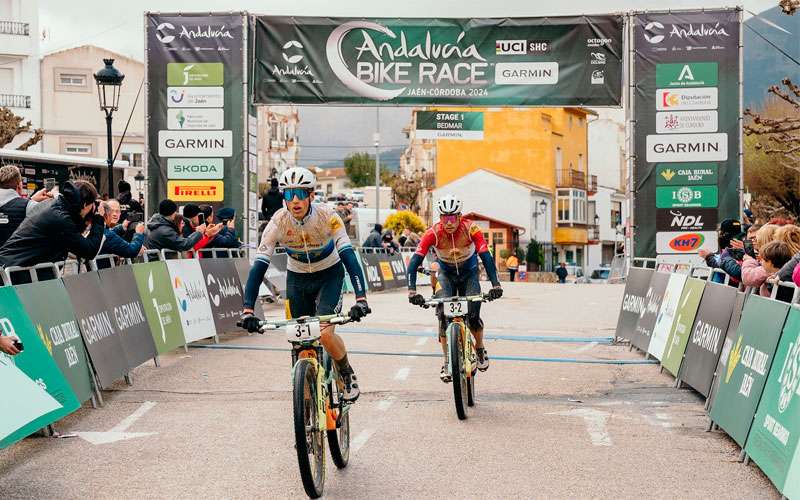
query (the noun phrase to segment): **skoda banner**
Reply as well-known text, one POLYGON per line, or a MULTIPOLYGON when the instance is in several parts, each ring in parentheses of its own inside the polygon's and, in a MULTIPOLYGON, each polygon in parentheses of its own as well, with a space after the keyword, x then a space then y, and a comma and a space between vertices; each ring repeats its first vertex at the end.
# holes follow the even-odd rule
POLYGON ((133 265, 133 272, 138 290, 156 347, 157 352, 161 354, 169 351, 185 343, 184 336, 177 304, 172 290, 170 277, 165 262, 151 262, 133 265))
POLYGON ((692 332, 685 351, 684 361, 678 377, 705 397, 709 396, 717 364, 726 336, 737 294, 737 289, 723 284, 707 283, 692 329, 692 332))
POLYGON ((788 312, 789 304, 753 295, 746 302, 733 345, 729 354, 726 367, 719 374, 720 382, 711 409, 710 416, 737 444, 744 447, 766 381, 788 312))
POLYGON ((197 259, 182 259, 180 260, 171 260, 166 262, 174 295, 176 300, 186 343, 195 341, 216 335, 216 329, 204 277, 197 259))
POLYGON ((654 273, 652 269, 632 267, 629 271, 626 281, 623 299, 615 335, 616 338, 632 340, 634 332, 640 313, 643 309, 650 282, 654 273))
POLYGON ((92 372, 77 321, 71 307, 69 297, 61 279, 53 279, 35 283, 15 286, 16 291, 30 318, 40 338, 81 402, 90 399, 92 394, 92 372))
POLYGON ((666 290, 671 275, 667 273, 655 272, 643 299, 637 305, 639 311, 639 315, 634 330, 630 339, 632 345, 642 351, 647 352, 651 338, 666 290))
POLYGON ((788 475, 793 462, 798 473, 800 473, 800 458, 798 458, 798 448, 800 429, 800 308, 794 306, 789 314, 758 409, 745 450, 784 495, 794 499, 800 492, 800 474, 793 477, 788 475), (791 481, 795 484, 793 493, 789 491, 791 481))
POLYGON ((243 293, 237 272, 232 259, 201 259, 200 263, 205 281, 217 332, 223 333, 237 330, 236 323, 242 311, 243 293))
POLYGON ((670 276, 658 316, 656 321, 648 348, 648 353, 655 357, 656 359, 661 360, 668 340, 669 335, 672 329, 677 311, 687 277, 685 274, 673 273, 670 276))
POLYGON ((704 294, 705 281, 693 277, 686 280, 674 321, 663 352, 662 360, 662 367, 672 374, 677 376, 683 360, 686 347, 698 307, 704 294))
POLYGON ((741 106, 739 93, 740 75, 740 43, 741 10, 728 9, 691 12, 643 13, 634 15, 634 64, 631 90, 634 113, 633 141, 634 251, 636 257, 654 257, 658 254, 686 262, 696 261, 698 249, 717 251, 716 224, 727 217, 739 217, 740 156, 739 146, 741 106))
POLYGON ((623 18, 618 15, 599 16, 497 19, 363 19, 257 16, 254 29, 253 94, 255 104, 326 104, 520 106, 621 106, 623 55, 623 18))
MULTIPOLYGON (((246 18, 240 14, 217 15, 201 14, 147 14, 145 18, 146 32, 147 125, 147 152, 149 187, 148 200, 171 199, 179 204, 190 202, 222 203, 236 210, 237 215, 244 216, 248 213, 245 206, 245 128, 244 51, 246 18)), ((236 221, 239 234, 246 234, 239 216, 236 221)))
POLYGON ((129 370, 129 366, 118 330, 112 317, 106 297, 106 292, 101 286, 98 274, 94 272, 88 272, 75 275, 65 276, 63 280, 67 291, 89 355, 102 388, 109 388, 115 380, 124 376, 129 370))
MULTIPOLYGON (((29 387, 28 381, 21 380, 24 391, 19 400, 13 399, 17 388, 13 386, 13 376, 10 380, 2 379, 4 392, 11 391, 0 396, 4 401, 3 407, 7 397, 13 397, 6 403, 15 406, 3 408, 0 417, 0 421, 13 418, 13 414, 19 411, 18 404, 24 407, 30 405, 32 421, 1 438, 0 448, 4 448, 14 442, 78 409, 80 404, 70 385, 62 374, 26 313, 14 289, 10 286, 0 288, 0 335, 18 337, 24 346, 24 350, 18 355, 10 357, 0 351, 0 367, 0 371, 9 372, 8 367, 14 365, 37 385, 46 390, 49 398, 29 387), (27 385, 31 390, 24 390, 27 385), (37 406, 43 411, 36 411, 37 406)), ((5 433, 17 426, 0 425, 0 436, 5 433)))
POLYGON ((109 304, 112 318, 120 334, 128 365, 132 369, 156 357, 156 346, 144 311, 144 307, 138 291, 131 266, 126 265, 98 271, 105 296, 109 304))

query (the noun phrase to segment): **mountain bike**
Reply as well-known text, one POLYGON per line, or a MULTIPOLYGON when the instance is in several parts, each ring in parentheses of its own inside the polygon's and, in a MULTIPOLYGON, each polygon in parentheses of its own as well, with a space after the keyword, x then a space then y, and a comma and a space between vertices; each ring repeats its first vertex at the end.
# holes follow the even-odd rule
POLYGON ((321 334, 321 324, 343 325, 351 321, 350 317, 339 315, 329 315, 316 317, 304 317, 288 320, 266 320, 261 322, 261 333, 272 330, 285 329, 288 341, 292 344, 293 416, 296 448, 301 479, 307 495, 312 498, 319 498, 323 493, 326 473, 325 446, 326 437, 334 464, 340 469, 346 467, 349 461, 350 439, 349 403, 343 400, 344 384, 331 358, 319 342, 321 334))
POLYGON ((463 420, 467 418, 467 408, 475 405, 475 380, 477 372, 477 358, 473 336, 465 319, 468 313, 469 302, 487 302, 489 297, 485 294, 475 296, 435 298, 426 301, 423 307, 433 307, 442 306, 444 316, 448 319, 448 324, 445 334, 447 340, 446 359, 448 370, 452 380, 456 413, 459 419, 463 420))

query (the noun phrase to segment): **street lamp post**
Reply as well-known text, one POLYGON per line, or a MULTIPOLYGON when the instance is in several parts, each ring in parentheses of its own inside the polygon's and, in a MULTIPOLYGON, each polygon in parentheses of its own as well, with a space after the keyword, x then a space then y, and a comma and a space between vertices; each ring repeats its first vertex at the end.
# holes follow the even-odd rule
POLYGON ((113 112, 118 110, 119 98, 124 75, 113 66, 114 59, 103 59, 105 66, 93 75, 98 89, 98 97, 101 110, 105 113, 107 129, 107 154, 108 176, 108 193, 110 198, 114 198, 113 175, 113 168, 114 156, 113 152, 112 121, 113 112))
POLYGON ((140 196, 142 195, 142 190, 146 179, 141 170, 139 170, 134 177, 134 179, 137 185, 137 190, 140 196))

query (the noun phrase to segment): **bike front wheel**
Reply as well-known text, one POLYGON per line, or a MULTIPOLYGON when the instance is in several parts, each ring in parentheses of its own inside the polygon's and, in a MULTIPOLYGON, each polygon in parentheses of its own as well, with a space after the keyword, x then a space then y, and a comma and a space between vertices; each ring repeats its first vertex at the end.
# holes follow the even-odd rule
POLYGON ((447 333, 449 341, 449 356, 452 379, 452 383, 454 394, 454 401, 457 415, 460 420, 467 419, 468 389, 467 384, 468 384, 463 355, 464 351, 463 341, 464 337, 463 332, 464 326, 457 322, 453 322, 448 326, 447 333))
POLYGON ((310 498, 319 498, 323 493, 325 477, 325 442, 319 420, 320 414, 316 367, 309 359, 300 359, 296 365, 294 371, 293 406, 295 437, 295 444, 302 483, 307 494, 310 498))

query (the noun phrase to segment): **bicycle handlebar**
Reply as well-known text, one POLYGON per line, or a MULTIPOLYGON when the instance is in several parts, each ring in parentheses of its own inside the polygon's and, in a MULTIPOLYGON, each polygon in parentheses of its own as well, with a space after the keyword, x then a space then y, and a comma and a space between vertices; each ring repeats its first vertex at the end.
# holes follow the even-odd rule
MULTIPOLYGON (((318 321, 322 323, 337 325, 342 325, 354 321, 348 316, 337 314, 332 315, 314 316, 308 316, 286 320, 270 320, 266 319, 259 322, 260 330, 262 333, 267 330, 276 330, 283 327, 295 324, 303 324, 314 321, 318 321)), ((241 328, 243 325, 241 321, 237 321, 236 325, 241 328)))
POLYGON ((481 294, 479 295, 468 296, 464 297, 456 296, 440 298, 433 298, 426 301, 422 306, 435 306, 447 302, 463 300, 470 302, 486 302, 490 301, 488 294, 481 294))

